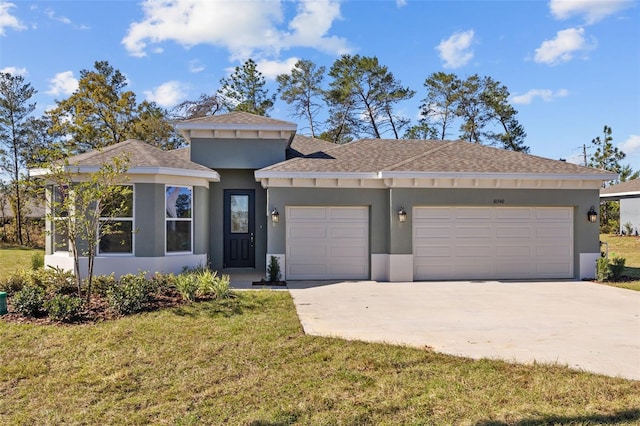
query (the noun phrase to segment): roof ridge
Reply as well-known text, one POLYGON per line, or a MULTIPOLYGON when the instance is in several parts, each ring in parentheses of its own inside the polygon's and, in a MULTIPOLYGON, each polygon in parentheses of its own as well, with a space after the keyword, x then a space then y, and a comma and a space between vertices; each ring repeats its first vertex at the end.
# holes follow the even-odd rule
POLYGON ((388 170, 392 170, 405 164, 415 161, 433 153, 441 150, 451 145, 454 142, 443 140, 439 141, 431 140, 425 140, 425 142, 429 141, 439 143, 441 143, 441 145, 428 150, 417 156, 412 157, 386 167, 388 170))

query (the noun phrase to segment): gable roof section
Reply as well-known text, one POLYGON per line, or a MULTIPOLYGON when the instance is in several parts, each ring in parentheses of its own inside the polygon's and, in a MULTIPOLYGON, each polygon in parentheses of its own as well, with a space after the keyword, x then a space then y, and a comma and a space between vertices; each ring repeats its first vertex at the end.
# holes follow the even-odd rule
POLYGON ((601 190, 600 193, 600 199, 615 200, 622 198, 640 198, 640 179, 636 179, 610 186, 601 190))
MULTIPOLYGON (((180 149, 169 151, 165 151, 138 140, 128 140, 97 150, 91 151, 74 156, 68 159, 70 165, 77 166, 79 173, 88 173, 95 172, 104 164, 112 161, 116 158, 126 156, 129 162, 127 174, 169 175, 202 178, 212 181, 219 181, 219 174, 215 171, 189 160, 189 149, 180 149)), ((48 174, 46 169, 32 169, 31 174, 35 176, 48 174)))
POLYGON ((609 172, 545 158, 461 141, 402 140, 366 139, 332 148, 313 155, 294 158, 257 171, 255 175, 257 179, 284 179, 307 178, 317 179, 336 178, 375 179, 506 179, 519 180, 523 179, 548 180, 586 180, 601 181, 615 178, 615 175, 609 172))
POLYGON ((311 157, 321 155, 326 155, 326 151, 339 147, 340 145, 320 139, 296 134, 293 138, 289 148, 287 150, 287 159, 302 157, 311 157))
POLYGON ((182 121, 176 124, 176 129, 181 130, 192 130, 196 129, 209 130, 284 130, 295 131, 298 126, 294 123, 239 111, 236 111, 225 114, 195 118, 182 121))

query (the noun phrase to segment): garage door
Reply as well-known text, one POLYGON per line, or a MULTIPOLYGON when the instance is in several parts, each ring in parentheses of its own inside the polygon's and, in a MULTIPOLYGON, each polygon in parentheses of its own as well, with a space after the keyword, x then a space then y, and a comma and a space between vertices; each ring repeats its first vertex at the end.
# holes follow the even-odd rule
POLYGON ((298 207, 292 206, 286 208, 286 279, 369 279, 369 220, 368 207, 298 207))
POLYGON ((530 207, 416 207, 413 211, 414 280, 453 279, 522 279, 573 278, 573 209, 569 207, 556 208, 530 207))

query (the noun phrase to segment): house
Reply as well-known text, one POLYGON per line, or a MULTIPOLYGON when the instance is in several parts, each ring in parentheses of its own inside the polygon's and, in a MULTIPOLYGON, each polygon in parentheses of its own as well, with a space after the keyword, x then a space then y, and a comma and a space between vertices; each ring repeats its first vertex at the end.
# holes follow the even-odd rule
MULTIPOLYGON (((598 224, 588 221, 588 211, 598 203, 601 181, 616 178, 611 173, 554 160, 458 141, 387 140, 369 139, 338 145, 296 134, 294 123, 238 112, 178 122, 177 127, 191 147, 164 152, 138 141, 129 141, 70 159, 82 170, 91 171, 110 158, 127 151, 131 158, 128 184, 133 185, 133 209, 121 228, 131 231, 125 244, 101 244, 95 273, 150 271, 179 272, 182 268, 210 262, 212 268, 226 272, 241 271, 264 272, 271 256, 278 257, 285 279, 369 279, 381 281, 408 281, 454 279, 572 279, 593 277, 599 250, 598 224)), ((70 268, 71 263, 63 245, 55 244, 56 232, 51 232, 45 258, 47 264, 70 268)))
POLYGON ((633 234, 637 236, 640 231, 640 179, 636 179, 607 187, 600 190, 600 200, 605 201, 620 201, 620 233, 626 232, 626 224, 631 224, 633 234))

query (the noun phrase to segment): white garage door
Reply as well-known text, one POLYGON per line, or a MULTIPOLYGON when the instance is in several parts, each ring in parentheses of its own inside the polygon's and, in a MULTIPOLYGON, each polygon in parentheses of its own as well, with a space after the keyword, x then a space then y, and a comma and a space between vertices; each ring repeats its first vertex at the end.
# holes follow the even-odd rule
POLYGON ((414 280, 455 279, 522 279, 573 278, 573 209, 569 207, 416 207, 413 211, 414 280))
POLYGON ((286 208, 286 279, 369 279, 369 226, 368 207, 298 207, 292 206, 286 208))

